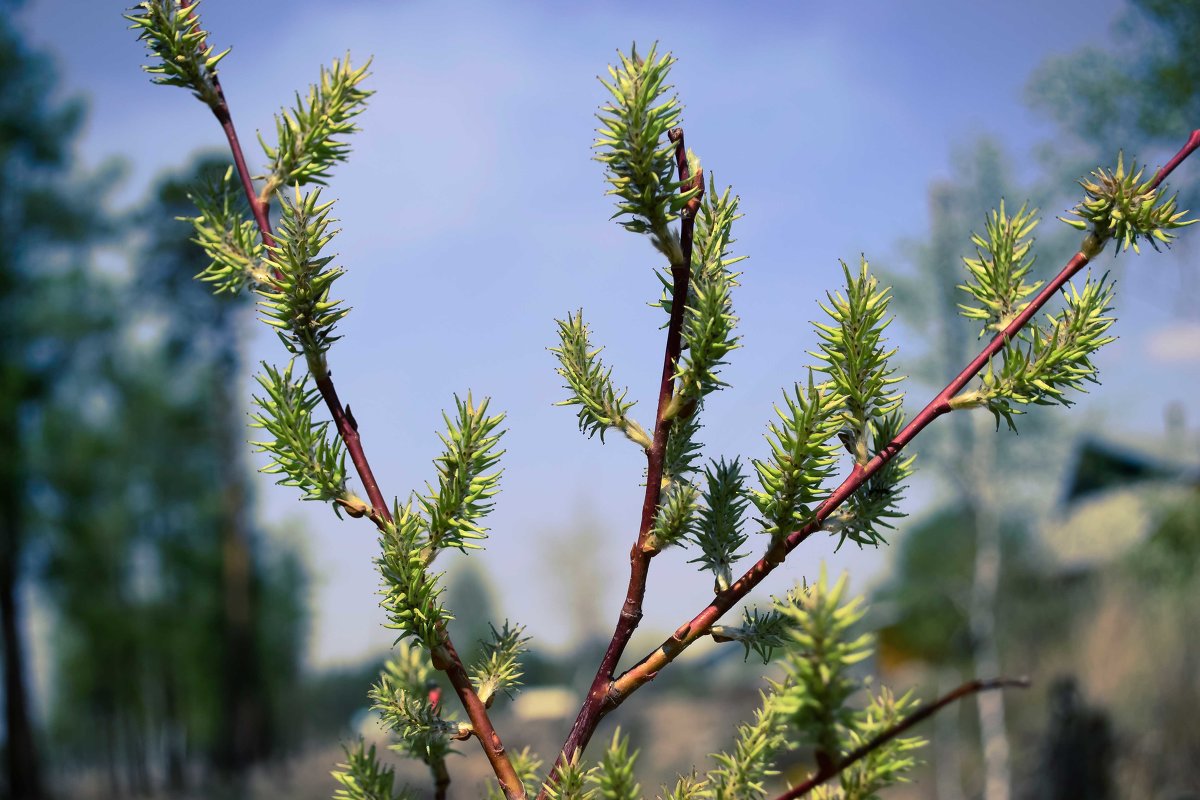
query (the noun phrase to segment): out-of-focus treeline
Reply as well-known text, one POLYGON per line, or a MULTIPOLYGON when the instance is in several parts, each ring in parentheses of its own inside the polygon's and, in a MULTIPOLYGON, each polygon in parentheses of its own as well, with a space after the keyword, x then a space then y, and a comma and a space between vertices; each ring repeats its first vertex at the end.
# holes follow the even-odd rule
MULTIPOLYGON (((0 596, 4 681, 4 796, 20 800, 62 796, 246 796, 244 778, 259 766, 299 757, 313 744, 334 744, 357 720, 378 662, 315 675, 303 668, 309 574, 289 538, 273 535, 254 514, 239 335, 251 312, 246 298, 217 297, 191 278, 204 264, 178 217, 192 213, 187 191, 227 165, 224 156, 203 157, 149 189, 140 208, 112 215, 104 198, 120 167, 84 174, 71 157, 83 117, 82 102, 60 100, 53 63, 24 42, 10 15, 0 14, 0 415, 0 596), (27 602, 35 595, 51 619, 49 713, 36 713, 27 602)), ((1036 675, 1039 683, 1025 694, 989 694, 939 717, 923 731, 932 740, 918 784, 892 796, 1049 800, 1195 796, 1200 777, 1200 519, 1195 424, 1173 418, 1161 441, 1125 442, 1117 419, 1110 434, 1073 427, 1068 414, 1036 412, 1020 419, 1021 436, 996 436, 991 418, 955 415, 920 441, 921 467, 942 477, 936 507, 899 525, 892 565, 872 601, 882 646, 876 667, 890 684, 913 683, 929 696, 976 674, 1036 675)), ((1064 187, 1123 147, 1130 153, 1175 146, 1200 120, 1200 3, 1139 0, 1122 23, 1121 43, 1049 61, 1031 80, 1030 98, 1063 133, 1045 152, 1046 178, 1038 187, 1017 185, 1001 145, 985 140, 961 148, 954 177, 929 188, 931 229, 894 268, 898 316, 932 345, 912 372, 932 384, 959 369, 979 332, 956 314, 965 240, 1000 196, 1054 210, 1072 202, 1064 187)), ((683 751, 680 736, 651 735, 656 707, 676 732, 714 731, 713 749, 733 734, 714 709, 750 707, 756 670, 730 667, 736 679, 713 690, 714 663, 679 664, 673 685, 681 692, 707 686, 709 719, 656 687, 629 724, 652 769, 683 769, 706 752, 683 751)), ((528 659, 525 682, 533 689, 580 684, 598 643, 589 639, 570 657, 528 659)), ((483 577, 465 577, 450 592, 462 626, 490 604, 483 577)), ((1180 276, 1177 308, 1195 320, 1200 270, 1180 276)), ((1042 230, 1039 258, 1057 264, 1078 242, 1042 230)), ((1200 207, 1200 180, 1181 180, 1181 208, 1200 207)), ((329 796, 328 783, 289 787, 291 797, 329 796)), ((555 694, 543 691, 543 707, 499 713, 558 714, 555 694)), ((462 629, 455 638, 471 642, 486 632, 462 629)), ((318 777, 333 764, 321 749, 318 777)))
POLYGON ((191 209, 185 189, 225 165, 201 158, 182 174, 161 180, 136 210, 109 215, 105 189, 116 184, 118 166, 83 175, 70 158, 83 118, 81 101, 60 101, 52 62, 27 46, 7 14, 0 18, 0 116, 0 319, 0 602, 3 610, 7 792, 14 798, 44 798, 73 770, 86 770, 114 797, 187 788, 199 774, 234 775, 292 742, 300 660, 306 629, 306 574, 295 551, 266 537, 252 510, 239 336, 249 306, 244 299, 217 298, 190 278, 202 267, 200 252, 188 241, 188 227, 174 220, 191 209), (51 619, 49 714, 34 715, 27 603, 35 594, 51 619))

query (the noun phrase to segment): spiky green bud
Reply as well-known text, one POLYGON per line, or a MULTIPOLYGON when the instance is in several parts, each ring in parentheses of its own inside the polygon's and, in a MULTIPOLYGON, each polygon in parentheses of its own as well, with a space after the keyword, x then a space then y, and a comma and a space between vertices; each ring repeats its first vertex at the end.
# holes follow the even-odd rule
POLYGON ((635 45, 629 56, 619 52, 620 64, 608 67, 610 80, 600 80, 614 97, 597 115, 600 122, 594 147, 600 152, 594 157, 605 165, 607 181, 611 187, 608 193, 619 198, 615 215, 629 231, 650 234, 654 245, 674 264, 682 263, 683 257, 678 233, 669 227, 696 191, 679 192, 683 185, 673 178, 676 166, 674 158, 675 145, 666 139, 668 131, 679 123, 680 107, 676 97, 667 95, 671 88, 666 82, 670 67, 676 60, 669 53, 659 57, 654 46, 644 59, 638 55, 635 45))
POLYGON ((1169 231, 1195 223, 1197 219, 1185 220, 1187 210, 1177 211, 1177 195, 1167 196, 1165 186, 1154 187, 1154 179, 1141 180, 1145 170, 1134 164, 1126 171, 1123 161, 1123 153, 1119 153, 1116 169, 1110 170, 1100 168, 1078 182, 1085 192, 1085 197, 1069 213, 1075 218, 1059 217, 1062 221, 1079 230, 1087 230, 1090 234, 1082 249, 1089 258, 1094 258, 1109 239, 1114 240, 1121 251, 1131 247, 1139 253, 1139 240, 1147 240, 1156 251, 1161 243, 1168 246, 1175 236, 1169 231))
POLYGON ((1042 281, 1030 282, 1025 279, 1035 263, 1031 250, 1033 241, 1029 236, 1039 222, 1036 209, 1029 210, 1023 205, 1015 215, 1009 216, 1002 200, 999 209, 992 211, 985 224, 985 235, 973 234, 972 241, 976 248, 976 258, 964 258, 963 262, 970 276, 966 283, 958 287, 971 296, 975 304, 959 304, 963 317, 984 322, 982 332, 1003 330, 1028 304, 1027 299, 1041 287, 1042 281))
POLYGON ((209 34, 201 27, 198 12, 199 0, 195 0, 185 7, 179 0, 149 0, 134 5, 131 13, 123 16, 131 23, 130 29, 138 31, 138 38, 145 43, 155 62, 142 68, 153 76, 152 81, 157 84, 190 88, 196 96, 213 109, 221 103, 220 91, 216 82, 217 65, 230 52, 230 48, 215 54, 214 47, 206 44, 209 34))

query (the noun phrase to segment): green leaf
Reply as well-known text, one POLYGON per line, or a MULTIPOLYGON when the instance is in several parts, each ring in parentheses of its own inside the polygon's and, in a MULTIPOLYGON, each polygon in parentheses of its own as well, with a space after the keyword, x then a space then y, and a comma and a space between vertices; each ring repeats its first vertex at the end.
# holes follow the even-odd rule
MULTIPOLYGON (((681 332, 683 348, 676 375, 679 385, 673 407, 691 405, 704 396, 726 385, 718 376, 728 354, 739 347, 740 338, 733 333, 738 319, 733 313, 732 292, 741 273, 732 272, 730 267, 745 258, 729 256, 729 247, 734 240, 731 235, 732 223, 742 216, 736 212, 739 198, 730 196, 730 187, 718 196, 712 182, 700 208, 695 228, 688 299, 681 332)), ((669 312, 672 304, 668 290, 658 304, 669 312)), ((670 283, 662 277, 665 286, 670 283)))
POLYGON ((259 306, 264 313, 263 321, 276 330, 281 340, 290 352, 305 355, 313 375, 319 379, 326 375, 325 352, 338 337, 333 335, 335 326, 349 311, 340 302, 329 297, 333 283, 345 272, 340 268, 329 266, 335 256, 322 254, 337 232, 329 230, 331 202, 320 204, 320 190, 302 195, 297 188, 293 201, 280 194, 282 215, 275 232, 275 245, 268 247, 270 266, 274 273, 270 282, 255 287, 260 297, 259 306))
MULTIPOLYGON (((907 782, 907 774, 918 763, 912 752, 924 746, 926 742, 922 737, 896 737, 872 751, 841 774, 840 781, 845 797, 866 800, 877 796, 878 792, 896 783, 907 782)), ((893 728, 918 706, 910 691, 898 699, 887 687, 881 687, 877 693, 873 693, 866 708, 856 714, 852 724, 848 729, 844 747, 848 752, 865 745, 876 737, 893 728)))
POLYGON ((381 604, 388 616, 387 627, 397 630, 401 641, 410 637, 416 638, 429 650, 441 646, 444 636, 444 624, 453 617, 439 602, 443 588, 440 582, 441 574, 431 574, 429 566, 433 552, 429 538, 429 523, 413 510, 411 500, 407 505, 394 504, 392 519, 380 532, 381 553, 376 562, 383 580, 381 604))
POLYGON ((379 712, 385 725, 397 734, 398 742, 390 748, 399 751, 410 757, 418 759, 433 767, 444 763, 446 756, 453 752, 451 742, 461 731, 460 725, 452 719, 443 718, 444 703, 433 704, 430 700, 430 691, 436 687, 436 683, 428 680, 417 682, 407 663, 411 654, 411 649, 398 662, 388 661, 369 694, 374 709, 379 712))
POLYGON ((732 753, 722 752, 711 755, 718 766, 709 772, 706 796, 714 800, 757 800, 768 796, 766 781, 779 774, 774 762, 777 753, 786 746, 786 718, 775 705, 773 692, 761 694, 761 706, 756 709, 753 720, 738 726, 732 753))
POLYGON ((558 766, 556 770, 557 781, 552 784, 547 784, 545 788, 549 800, 589 800, 594 796, 594 792, 586 788, 591 770, 584 767, 577 750, 571 760, 558 766))
POLYGON ((693 773, 686 776, 679 776, 674 787, 669 790, 663 786, 658 800, 709 800, 710 796, 707 782, 693 773))
POLYGON ((657 552, 680 543, 694 535, 699 504, 699 492, 692 484, 676 480, 666 489, 656 514, 652 533, 645 545, 648 551, 657 552))
POLYGON ((784 647, 789 640, 789 619, 779 610, 780 606, 794 604, 795 600, 790 593, 782 600, 772 599, 772 606, 766 609, 750 606, 743 608, 742 624, 738 626, 717 625, 711 626, 710 633, 714 641, 721 642, 737 641, 744 646, 746 661, 752 651, 761 658, 764 664, 770 663, 776 651, 784 647))
POLYGON ((703 568, 714 573, 717 592, 726 589, 732 581, 732 565, 746 554, 737 552, 745 542, 746 536, 742 529, 744 513, 748 505, 744 489, 744 478, 738 458, 728 462, 723 459, 712 461, 705 470, 706 484, 698 517, 691 529, 692 540, 700 549, 700 554, 688 563, 699 563, 703 568))
MULTIPOLYGON (((540 784, 539 772, 542 765, 542 760, 528 746, 510 754, 513 767, 524 788, 527 795, 532 797, 540 784)), ((506 796, 495 781, 488 783, 486 796, 488 800, 505 800, 506 796)))
MULTIPOLYGON (((912 465, 916 455, 894 457, 868 478, 837 512, 826 520, 824 527, 832 533, 840 536, 838 549, 848 540, 855 542, 860 548, 867 545, 876 546, 887 542, 881 530, 894 528, 887 520, 905 517, 896 507, 903 498, 904 483, 913 473, 912 465)), ((872 422, 872 453, 879 453, 893 440, 903 427, 905 421, 902 411, 896 410, 872 422)))
POLYGON ((694 414, 688 415, 680 415, 671 420, 664 457, 664 469, 663 484, 664 490, 677 482, 687 481, 697 470, 696 463, 701 453, 701 444, 695 440, 700 428, 699 419, 701 409, 699 406, 694 414))
POLYGON ((233 182, 233 166, 229 166, 221 179, 213 181, 190 196, 199 211, 198 216, 181 218, 192 224, 195 234, 193 241, 203 249, 210 262, 195 278, 213 285, 214 292, 236 294, 248 283, 254 285, 270 283, 271 279, 264 263, 265 251, 257 225, 247 214, 245 197, 240 187, 233 182))
POLYGON ((817 370, 828 375, 830 384, 844 397, 846 434, 857 462, 864 465, 869 458, 866 437, 869 419, 887 414, 899 406, 902 394, 890 389, 903 379, 895 376, 887 361, 896 351, 885 349, 883 334, 890 321, 886 315, 891 298, 889 289, 880 287, 877 280, 870 275, 868 262, 863 258, 858 274, 853 274, 843 261, 842 266, 846 281, 845 293, 827 294, 828 304, 820 306, 833 321, 830 325, 816 324, 820 342, 820 352, 812 354, 825 363, 817 370))
POLYGON ((786 717, 791 727, 801 737, 793 743, 798 746, 811 746, 832 758, 841 753, 844 731, 853 721, 854 712, 847 703, 860 684, 851 673, 851 667, 867 658, 871 653, 870 636, 853 636, 852 629, 864 614, 861 597, 843 603, 848 579, 846 573, 831 587, 823 564, 817 584, 789 594, 777 607, 786 620, 791 631, 783 662, 786 679, 775 687, 778 711, 786 717))
POLYGON ((490 624, 491 638, 486 642, 478 661, 472 666, 472 680, 480 700, 489 708, 496 694, 503 692, 511 697, 513 690, 520 686, 523 669, 519 660, 520 654, 527 651, 525 645, 530 639, 522 636, 525 626, 510 626, 507 619, 499 630, 490 624))
POLYGON ((1121 252, 1131 247, 1140 253, 1138 242, 1145 239, 1157 251, 1159 242, 1169 245, 1175 236, 1169 231, 1195 223, 1197 219, 1185 220, 1188 211, 1177 211, 1177 196, 1167 197, 1166 187, 1153 188, 1153 177, 1143 181, 1144 169, 1134 164, 1126 171, 1123 161, 1123 153, 1119 153, 1116 168, 1111 170, 1100 168, 1079 182, 1086 195, 1069 213, 1078 219, 1059 218, 1076 228, 1082 223, 1089 229, 1094 239, 1085 240, 1084 253, 1093 259, 1111 238, 1121 252))
POLYGON ((836 388, 826 385, 815 386, 811 369, 806 390, 796 383, 792 394, 784 393, 784 407, 774 407, 779 420, 770 424, 766 436, 772 454, 766 459, 753 461, 762 489, 750 491, 750 498, 759 513, 758 521, 775 542, 812 521, 816 503, 824 496, 822 484, 833 472, 836 465, 838 448, 835 435, 842 422, 843 397, 836 388))
POLYGON ((373 744, 368 750, 360 737, 353 749, 345 748, 345 761, 331 774, 340 786, 333 794, 333 800, 415 800, 416 796, 404 787, 398 790, 393 788, 395 779, 393 767, 381 765, 376 756, 376 749, 373 744))
POLYGON ((985 407, 996 416, 998 426, 1002 418, 1015 431, 1014 416, 1023 413, 1020 407, 1030 405, 1072 405, 1071 391, 1083 391, 1085 382, 1098 383, 1098 371, 1090 358, 1103 346, 1116 339, 1106 333, 1116 319, 1110 315, 1114 288, 1106 274, 1096 281, 1088 274, 1081 291, 1072 284, 1062 290, 1066 307, 1056 315, 1047 315, 1045 323, 1029 325, 1001 351, 1001 364, 990 363, 982 374, 977 388, 962 393, 951 400, 951 408, 985 407))
POLYGON ((619 727, 614 733, 608 748, 598 765, 588 774, 587 779, 593 789, 598 800, 641 800, 641 789, 634 776, 634 767, 639 751, 630 752, 628 737, 622 737, 619 727))

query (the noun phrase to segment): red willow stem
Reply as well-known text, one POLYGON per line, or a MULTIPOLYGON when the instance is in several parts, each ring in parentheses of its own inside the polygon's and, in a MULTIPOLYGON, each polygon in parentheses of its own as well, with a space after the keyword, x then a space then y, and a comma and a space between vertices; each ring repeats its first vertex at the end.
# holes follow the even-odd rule
MULTIPOLYGON (((371 518, 379 528, 392 520, 389 509, 363 449, 355 420, 347 407, 343 407, 338 397, 331 375, 328 371, 324 376, 316 377, 316 384, 362 482, 372 508, 371 518)), ((272 234, 268 202, 260 197, 253 187, 253 178, 248 168, 244 154, 218 75, 213 73, 211 78, 218 100, 217 104, 208 106, 225 134, 244 193, 265 246, 273 247, 276 243, 272 234)), ((192 15, 193 0, 180 0, 180 8, 192 15)), ((202 41, 198 46, 202 51, 206 45, 202 41)))
MULTIPOLYGON (((523 800, 525 794, 523 786, 489 717, 486 706, 480 699, 447 631, 443 628, 441 652, 434 654, 435 667, 445 673, 461 702, 472 725, 472 731, 478 739, 506 797, 512 800, 523 800)), ((324 375, 316 378, 316 385, 329 410, 339 434, 362 482, 372 508, 368 516, 380 530, 392 521, 392 517, 363 449, 356 422, 348 406, 342 407, 329 371, 324 375)), ((228 104, 217 77, 214 73, 212 79, 219 102, 210 108, 225 133, 242 186, 264 244, 269 247, 275 245, 268 214, 267 202, 260 199, 255 191, 228 104)), ((192 0, 181 0, 180 8, 191 12, 192 0)))
POLYGON ((223 90, 216 75, 212 75, 212 79, 219 101, 217 105, 210 107, 225 133, 252 214, 260 230, 264 244, 269 247, 275 246, 275 242, 270 232, 269 210, 266 202, 262 201, 254 190, 251 178, 223 90))
MULTIPOLYGON (((856 466, 839 487, 821 504, 810 523, 786 537, 780 546, 774 547, 727 589, 716 594, 708 606, 634 666, 611 683, 601 717, 607 714, 634 691, 655 678, 661 669, 671 662, 685 649, 708 632, 712 625, 753 589, 801 543, 820 528, 829 515, 845 502, 869 478, 880 470, 926 427, 937 418, 951 411, 950 401, 1033 317, 1089 260, 1083 253, 1077 253, 1023 311, 992 340, 969 365, 929 402, 923 410, 890 442, 864 466, 856 466)), ((1189 155, 1200 147, 1200 129, 1193 132, 1187 143, 1158 173, 1152 183, 1156 187, 1189 155)))
MULTIPOLYGON (((391 519, 390 512, 364 451, 355 421, 348 408, 341 404, 329 371, 324 375, 316 377, 316 384, 359 476, 372 508, 371 518, 380 527, 391 519)), ((217 77, 213 75, 213 81, 219 100, 211 109, 225 133, 243 189, 264 244, 269 247, 276 245, 271 230, 268 205, 255 191, 230 111, 217 77)))
POLYGON ((523 800, 526 796, 524 787, 511 762, 501 739, 491 722, 487 708, 476 692, 472 681, 450 639, 449 633, 442 626, 443 643, 432 652, 433 665, 447 675, 472 725, 472 732, 477 738, 506 798, 510 800, 523 800))
POLYGON ((1157 174, 1151 183, 1151 189, 1157 188, 1166 177, 1185 159, 1193 152, 1200 147, 1200 128, 1192 132, 1187 142, 1157 174))
POLYGON ((619 661, 643 615, 642 609, 651 560, 657 551, 647 546, 660 502, 666 447, 672 421, 665 419, 665 413, 673 398, 677 364, 681 351, 682 328, 689 288, 694 225, 703 192, 703 174, 690 175, 683 129, 677 126, 668 132, 668 137, 675 145, 675 157, 682 191, 697 190, 680 213, 681 263, 671 265, 672 279, 672 301, 651 447, 647 451, 646 487, 637 539, 630 552, 630 575, 625 599, 612 637, 595 675, 588 694, 555 763, 556 767, 570 760, 574 754, 586 747, 599 721, 619 661))
MULTIPOLYGON (((210 71, 210 77, 219 103, 208 106, 220 124, 226 136, 244 192, 249 202, 250 208, 266 246, 274 246, 275 242, 271 235, 267 204, 260 201, 254 190, 251 176, 246 164, 243 152, 219 78, 215 71, 210 71)), ((194 0, 180 0, 180 9, 187 12, 189 20, 194 19, 194 0)), ((198 45, 200 52, 206 48, 206 42, 202 40, 198 45)))
POLYGON ((1026 678, 1011 679, 997 678, 984 680, 977 679, 963 684, 935 701, 923 706, 893 726, 848 754, 844 758, 820 769, 805 781, 779 796, 775 800, 795 800, 843 771, 890 741, 949 705, 967 696, 986 691, 1007 688, 1028 688, 1030 681, 1026 678))

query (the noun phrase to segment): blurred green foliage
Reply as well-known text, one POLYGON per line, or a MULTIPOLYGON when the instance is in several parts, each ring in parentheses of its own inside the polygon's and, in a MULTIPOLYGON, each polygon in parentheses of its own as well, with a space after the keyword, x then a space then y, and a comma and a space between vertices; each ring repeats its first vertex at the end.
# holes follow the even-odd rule
POLYGON ((110 222, 101 211, 115 174, 109 169, 87 176, 73 170, 72 149, 83 120, 81 101, 60 99, 55 93, 57 78, 50 59, 27 45, 11 18, 19 3, 6 0, 0 3, 0 139, 0 321, 0 506, 0 630, 3 640, 4 769, 0 770, 0 789, 25 799, 45 796, 40 756, 35 734, 31 694, 29 645, 22 628, 28 578, 47 551, 37 535, 36 514, 45 500, 44 476, 36 472, 36 446, 48 405, 61 395, 75 390, 71 370, 91 355, 88 345, 91 332, 111 314, 104 297, 92 292, 86 269, 88 247, 109 232, 110 222))
POLYGON ((53 759, 58 763, 102 767, 112 793, 148 792, 163 782, 174 792, 187 787, 197 774, 235 778, 251 765, 295 742, 293 716, 299 694, 300 662, 307 630, 307 577, 297 552, 270 540, 253 520, 253 501, 243 443, 247 435, 237 328, 250 310, 247 303, 213 295, 191 278, 204 267, 203 255, 189 242, 190 227, 175 218, 191 208, 187 190, 196 178, 226 167, 213 159, 199 159, 181 175, 163 178, 126 229, 133 261, 126 275, 82 272, 90 297, 121 314, 94 317, 86 340, 59 379, 72 390, 58 392, 44 407, 36 450, 41 492, 37 525, 44 556, 38 582, 54 613, 52 711, 53 759))

